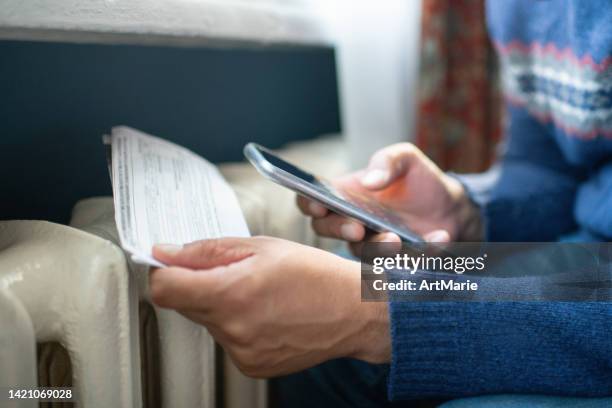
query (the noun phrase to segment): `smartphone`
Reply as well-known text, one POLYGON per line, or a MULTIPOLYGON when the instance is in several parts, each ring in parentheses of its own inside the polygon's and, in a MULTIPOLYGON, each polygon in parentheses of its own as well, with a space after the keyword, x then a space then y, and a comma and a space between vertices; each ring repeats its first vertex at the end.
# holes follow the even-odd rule
POLYGON ((244 149, 244 155, 263 176, 274 182, 292 190, 298 194, 318 202, 335 213, 357 220, 371 230, 378 232, 392 232, 398 235, 404 242, 415 243, 424 243, 423 239, 417 234, 404 226, 404 222, 390 209, 368 196, 335 187, 323 178, 313 175, 282 159, 268 149, 254 143, 248 143, 244 149))

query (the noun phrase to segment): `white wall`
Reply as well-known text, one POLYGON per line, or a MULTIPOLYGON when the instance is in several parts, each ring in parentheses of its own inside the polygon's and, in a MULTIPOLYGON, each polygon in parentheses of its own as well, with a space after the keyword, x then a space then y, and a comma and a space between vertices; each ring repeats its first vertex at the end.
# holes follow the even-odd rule
POLYGON ((311 12, 311 7, 302 0, 6 0, 0 0, 0 38, 43 40, 146 43, 167 43, 191 45, 219 41, 241 41, 265 43, 315 44, 329 42, 322 35, 323 31, 319 21, 311 12))
POLYGON ((413 136, 419 49, 421 0, 358 1, 354 0, 313 0, 318 6, 337 45, 341 100, 344 132, 349 142, 354 167, 364 165, 372 152, 383 146, 400 141, 411 140, 413 136))

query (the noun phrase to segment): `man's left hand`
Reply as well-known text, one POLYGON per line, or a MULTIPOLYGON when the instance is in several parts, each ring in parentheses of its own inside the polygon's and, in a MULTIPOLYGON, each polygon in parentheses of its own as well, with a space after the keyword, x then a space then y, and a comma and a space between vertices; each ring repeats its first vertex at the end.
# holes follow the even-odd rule
POLYGON ((170 267, 152 270, 150 274, 151 299, 159 306, 176 310, 190 319, 205 326, 243 372, 251 377, 268 377, 295 372, 334 358, 352 357, 375 363, 389 362, 390 356, 389 320, 386 302, 361 302, 360 269, 359 264, 318 249, 275 238, 256 237, 252 238, 227 238, 198 241, 181 247, 159 245, 154 248, 153 256, 170 267))

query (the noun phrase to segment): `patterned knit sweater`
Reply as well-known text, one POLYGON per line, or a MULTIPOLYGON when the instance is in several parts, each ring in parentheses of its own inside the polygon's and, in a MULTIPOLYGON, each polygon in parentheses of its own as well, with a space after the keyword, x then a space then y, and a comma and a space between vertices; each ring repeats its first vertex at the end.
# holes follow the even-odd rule
MULTIPOLYGON (((488 28, 500 57, 507 107, 506 147, 500 165, 500 175, 492 186, 468 186, 482 207, 488 239, 494 241, 607 240, 612 239, 612 0, 489 0, 487 4, 488 28)), ((393 353, 388 382, 390 397, 395 400, 422 397, 453 397, 500 393, 515 393, 578 396, 612 396, 612 303, 554 303, 548 302, 512 303, 423 303, 390 301, 390 312, 393 353)))
POLYGON ((492 191, 486 205, 489 239, 498 241, 554 240, 577 229, 580 237, 592 240, 607 240, 612 237, 612 2, 605 0, 576 1, 511 0, 489 2, 487 13, 490 33, 500 56, 503 82, 508 105, 507 151, 503 159, 501 178, 492 191), (509 213, 503 204, 509 201, 515 210, 509 213))

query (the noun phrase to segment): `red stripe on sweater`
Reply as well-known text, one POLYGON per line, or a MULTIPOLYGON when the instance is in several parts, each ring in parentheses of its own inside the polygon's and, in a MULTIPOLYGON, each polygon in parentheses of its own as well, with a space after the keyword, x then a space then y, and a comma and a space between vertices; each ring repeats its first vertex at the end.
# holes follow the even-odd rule
POLYGON ((526 44, 519 41, 515 41, 505 44, 498 41, 494 41, 495 47, 500 54, 506 55, 512 52, 519 52, 527 55, 531 54, 542 55, 549 55, 560 61, 568 61, 582 68, 589 67, 597 72, 602 72, 612 66, 612 56, 608 56, 599 63, 596 63, 590 55, 586 54, 580 58, 576 56, 571 48, 560 49, 553 43, 549 43, 544 45, 534 42, 530 44, 526 44))

